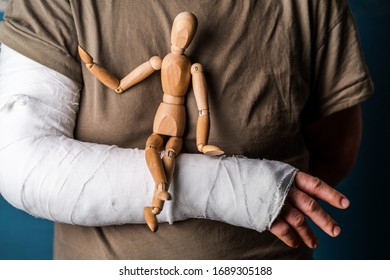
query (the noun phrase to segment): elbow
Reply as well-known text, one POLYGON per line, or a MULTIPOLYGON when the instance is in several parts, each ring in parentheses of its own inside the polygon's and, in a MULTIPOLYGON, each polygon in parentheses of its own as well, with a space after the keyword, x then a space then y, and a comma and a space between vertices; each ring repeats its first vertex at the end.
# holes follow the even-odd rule
POLYGON ((320 157, 322 158, 312 156, 310 160, 309 173, 320 178, 329 184, 334 186, 338 184, 350 174, 354 167, 356 162, 357 157, 357 153, 346 153, 344 152, 332 157, 320 157))
POLYGON ((337 173, 340 181, 349 175, 353 169, 354 165, 355 167, 356 159, 356 155, 350 156, 352 155, 347 155, 349 156, 344 156, 335 162, 334 167, 335 165, 335 170, 337 170, 337 173))

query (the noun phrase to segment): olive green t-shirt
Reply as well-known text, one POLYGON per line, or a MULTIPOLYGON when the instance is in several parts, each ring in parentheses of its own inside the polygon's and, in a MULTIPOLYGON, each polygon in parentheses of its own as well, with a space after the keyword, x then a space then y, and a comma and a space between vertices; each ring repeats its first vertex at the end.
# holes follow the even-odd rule
MULTIPOLYGON (((273 159, 289 163, 307 171, 309 156, 302 134, 302 125, 360 103, 372 93, 372 84, 363 59, 354 22, 346 0, 296 0, 286 1, 264 0, 198 0, 141 1, 111 0, 30 1, 16 0, 10 2, 0 29, 0 41, 24 55, 61 73, 78 83, 82 88, 80 106, 74 138, 84 141, 114 145, 126 148, 144 148, 147 137, 151 134, 155 112, 162 99, 162 87, 158 72, 121 95, 117 95, 94 78, 80 61, 77 52, 78 44, 90 53, 95 61, 120 78, 155 54, 163 58, 170 50, 170 32, 174 16, 183 11, 190 11, 197 16, 199 23, 195 38, 186 52, 192 63, 202 63, 206 77, 211 117, 210 143, 220 146, 229 155, 243 155, 248 157, 273 159)), ((242 259, 311 258, 311 250, 303 246, 292 250, 268 232, 261 233, 213 221, 193 219, 169 225, 161 224, 158 233, 151 233, 145 225, 117 225, 105 227, 90 227, 56 224, 54 258, 61 259, 242 259)), ((197 111, 194 95, 189 88, 185 104, 187 111, 187 127, 184 134, 183 153, 197 153, 195 142, 197 111)))

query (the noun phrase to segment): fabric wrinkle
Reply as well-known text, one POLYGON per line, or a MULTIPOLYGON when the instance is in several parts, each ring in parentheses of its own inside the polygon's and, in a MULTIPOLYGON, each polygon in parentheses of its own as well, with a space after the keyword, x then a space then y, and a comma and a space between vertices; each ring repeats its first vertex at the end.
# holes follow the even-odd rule
POLYGON ((254 229, 255 228, 256 228, 254 220, 248 208, 248 204, 247 202, 248 200, 246 188, 247 188, 245 182, 242 177, 242 171, 237 157, 233 157, 236 163, 238 171, 239 183, 239 184, 242 188, 242 192, 244 197, 244 205, 248 219, 248 221, 254 229))
POLYGON ((83 180, 82 181, 82 186, 80 192, 79 192, 77 200, 75 201, 73 210, 71 212, 71 223, 76 224, 74 216, 75 215, 75 211, 79 202, 80 198, 83 194, 88 183, 94 176, 103 165, 108 158, 107 156, 108 152, 111 148, 109 146, 105 152, 106 157, 102 159, 100 163, 99 163, 88 177, 83 180))
MULTIPOLYGON (((44 159, 44 157, 41 157, 37 163, 33 166, 23 179, 20 197, 21 197, 21 202, 23 207, 30 213, 34 213, 36 210, 36 208, 32 205, 30 205, 27 201, 26 190, 27 182, 33 174, 34 170, 38 168, 40 164, 44 159)), ((41 139, 35 139, 30 142, 32 143, 37 141, 41 141, 41 139)))
POLYGON ((208 218, 209 217, 208 212, 209 214, 210 203, 212 199, 212 193, 214 189, 216 186, 216 182, 220 173, 221 166, 222 164, 221 159, 219 159, 217 165, 217 171, 216 171, 212 185, 209 191, 208 198, 207 197, 206 207, 205 207, 203 216, 206 218, 208 218))

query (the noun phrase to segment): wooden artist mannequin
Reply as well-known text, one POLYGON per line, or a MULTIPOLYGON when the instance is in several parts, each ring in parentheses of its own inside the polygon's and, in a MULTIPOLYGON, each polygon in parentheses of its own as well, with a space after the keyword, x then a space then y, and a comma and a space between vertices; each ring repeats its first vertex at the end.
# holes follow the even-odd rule
POLYGON ((207 155, 220 155, 224 153, 219 147, 207 144, 210 124, 208 103, 205 78, 200 64, 192 64, 184 52, 194 37, 197 27, 197 19, 192 13, 182 12, 176 16, 173 24, 171 36, 171 52, 165 56, 163 60, 158 56, 154 56, 131 72, 124 78, 120 80, 103 68, 93 62, 92 57, 83 49, 79 45, 79 54, 89 71, 104 84, 116 92, 121 93, 149 76, 155 71, 161 69, 161 78, 164 95, 156 113, 153 126, 153 132, 147 140, 145 151, 146 161, 155 183, 154 195, 151 206, 144 207, 145 221, 154 233, 158 227, 157 215, 161 212, 165 201, 171 199, 168 189, 172 178, 175 165, 175 157, 180 153, 182 146, 182 137, 185 129, 186 113, 184 105, 186 93, 188 89, 192 73, 192 80, 193 88, 199 113, 197 124, 196 137, 197 147, 199 151, 207 155), (163 146, 165 138, 167 138, 162 159, 159 153, 163 146))

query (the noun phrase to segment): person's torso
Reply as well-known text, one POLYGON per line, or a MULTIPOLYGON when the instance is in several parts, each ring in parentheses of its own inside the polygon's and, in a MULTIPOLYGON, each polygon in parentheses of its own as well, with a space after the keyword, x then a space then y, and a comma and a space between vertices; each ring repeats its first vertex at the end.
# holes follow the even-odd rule
MULTIPOLYGON (((260 1, 153 1, 100 1, 71 1, 80 45, 91 54, 96 62, 121 78, 154 55, 164 56, 170 52, 170 33, 174 16, 183 11, 190 11, 196 15, 199 23, 195 38, 185 53, 193 63, 202 63, 207 83, 211 122, 209 143, 220 146, 227 154, 284 161, 303 169, 307 168, 308 157, 301 132, 301 114, 310 91, 310 27, 305 25, 308 6, 307 2, 266 0, 260 1)), ((100 228, 88 228, 57 225, 56 234, 56 257, 67 258, 73 255, 82 258, 166 258, 177 259, 181 258, 214 259, 311 257, 306 247, 299 250, 288 248, 269 233, 260 234, 256 232, 210 221, 191 220, 169 225, 161 225, 157 234, 150 233, 146 226, 131 225, 100 228), (84 240, 83 246, 77 240, 84 240)), ((153 119, 163 95, 159 71, 120 95, 105 87, 83 67, 84 86, 75 133, 77 140, 114 145, 127 148, 144 148, 146 140, 153 130, 153 119)), ((186 97, 187 124, 184 134, 183 153, 197 153, 195 135, 198 112, 191 86, 186 97)))

